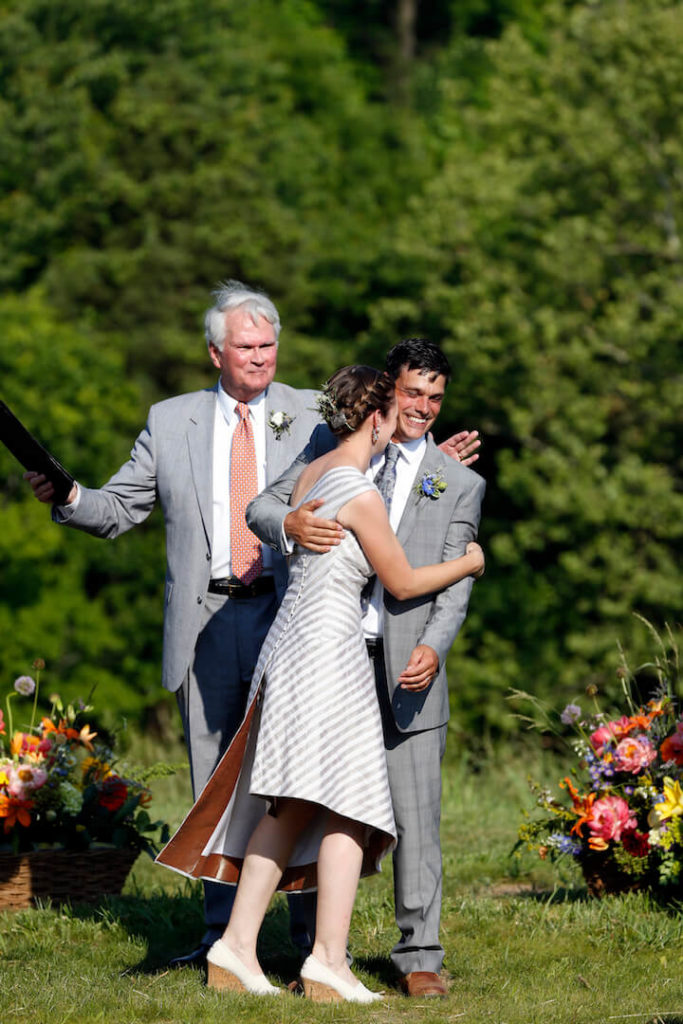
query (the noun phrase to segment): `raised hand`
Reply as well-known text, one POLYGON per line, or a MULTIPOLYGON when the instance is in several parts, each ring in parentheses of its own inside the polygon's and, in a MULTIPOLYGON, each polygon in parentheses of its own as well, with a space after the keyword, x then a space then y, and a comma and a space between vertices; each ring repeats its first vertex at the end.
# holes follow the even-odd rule
POLYGON ((478 430, 471 431, 463 430, 449 437, 438 446, 440 451, 464 465, 468 466, 477 461, 479 457, 477 450, 481 445, 478 430))

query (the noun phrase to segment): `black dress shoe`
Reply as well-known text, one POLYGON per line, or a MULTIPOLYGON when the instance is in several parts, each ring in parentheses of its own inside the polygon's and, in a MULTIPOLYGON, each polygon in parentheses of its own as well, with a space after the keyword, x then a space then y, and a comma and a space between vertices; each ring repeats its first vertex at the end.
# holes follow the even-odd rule
POLYGON ((207 965, 207 954, 211 946, 203 943, 187 954, 174 957, 168 961, 168 968, 173 969, 185 967, 190 967, 200 969, 206 969, 207 965))

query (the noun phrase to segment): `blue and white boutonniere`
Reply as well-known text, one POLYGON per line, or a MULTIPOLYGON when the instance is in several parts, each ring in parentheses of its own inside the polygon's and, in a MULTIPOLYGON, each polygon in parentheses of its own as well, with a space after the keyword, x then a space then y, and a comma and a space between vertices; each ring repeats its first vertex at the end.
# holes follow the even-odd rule
POLYGON ((275 434, 276 440, 280 440, 283 434, 289 434, 291 425, 295 418, 284 411, 271 411, 268 420, 268 426, 272 429, 275 434))
POLYGON ((444 467, 439 467, 434 472, 424 474, 414 488, 419 497, 427 497, 433 500, 438 500, 443 492, 446 490, 448 485, 441 475, 444 467))

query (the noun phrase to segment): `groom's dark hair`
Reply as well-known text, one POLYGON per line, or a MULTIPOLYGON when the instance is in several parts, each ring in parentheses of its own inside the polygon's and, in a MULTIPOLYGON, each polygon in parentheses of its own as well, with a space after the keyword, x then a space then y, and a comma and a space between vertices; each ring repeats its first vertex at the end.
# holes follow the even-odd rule
POLYGON ((401 341, 391 348, 386 357, 385 369, 395 381, 404 367, 408 370, 417 370, 421 373, 430 376, 444 375, 447 384, 451 376, 451 368, 447 358, 439 346, 427 338, 409 338, 401 341))

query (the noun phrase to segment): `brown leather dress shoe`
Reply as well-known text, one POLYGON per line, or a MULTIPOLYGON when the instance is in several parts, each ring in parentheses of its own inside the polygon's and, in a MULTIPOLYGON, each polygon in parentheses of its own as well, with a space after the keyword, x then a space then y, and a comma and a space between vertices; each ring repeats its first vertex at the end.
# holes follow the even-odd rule
POLYGON ((445 983, 439 975, 433 972, 418 971, 409 973, 400 978, 400 987, 404 994, 410 997, 423 998, 445 998, 448 991, 445 983))

